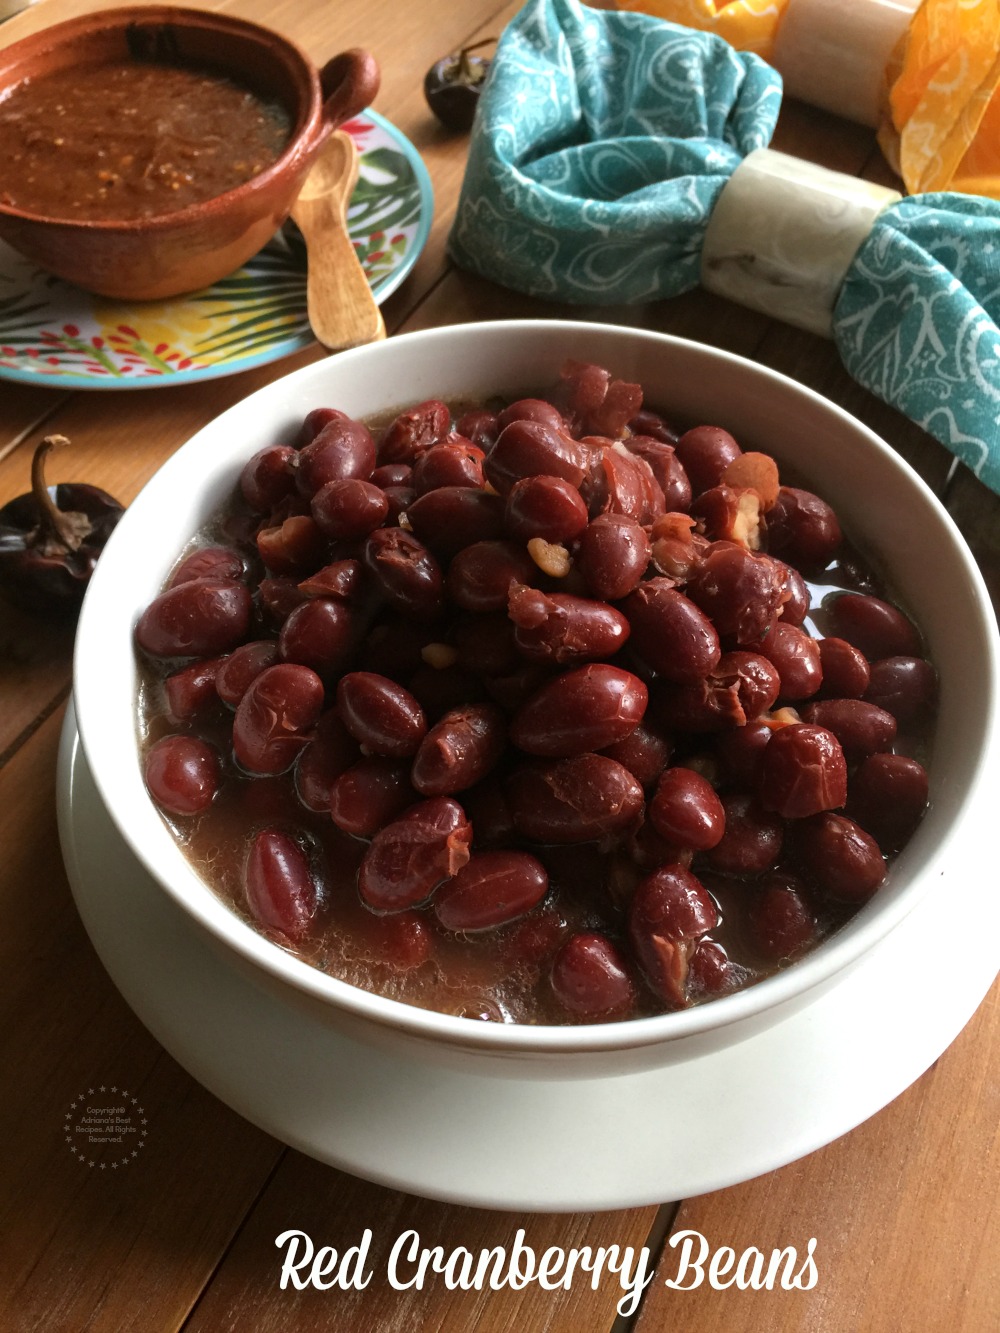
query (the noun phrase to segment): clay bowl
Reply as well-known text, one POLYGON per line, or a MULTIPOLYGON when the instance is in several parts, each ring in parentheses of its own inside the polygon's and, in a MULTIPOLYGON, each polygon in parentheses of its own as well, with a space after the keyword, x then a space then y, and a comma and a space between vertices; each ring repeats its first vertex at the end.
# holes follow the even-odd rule
POLYGON ((322 143, 332 130, 364 109, 378 92, 378 65, 366 51, 352 50, 336 55, 319 71, 296 45, 267 28, 222 14, 165 6, 145 6, 98 12, 42 30, 0 51, 0 94, 25 79, 65 71, 69 79, 75 66, 131 58, 151 58, 205 67, 238 80, 262 96, 282 103, 291 117, 291 135, 283 152, 270 167, 236 188, 173 212, 127 221, 86 221, 37 215, 0 203, 0 236, 41 268, 100 295, 131 300, 168 298, 204 287, 233 271, 263 247, 286 218, 322 143))

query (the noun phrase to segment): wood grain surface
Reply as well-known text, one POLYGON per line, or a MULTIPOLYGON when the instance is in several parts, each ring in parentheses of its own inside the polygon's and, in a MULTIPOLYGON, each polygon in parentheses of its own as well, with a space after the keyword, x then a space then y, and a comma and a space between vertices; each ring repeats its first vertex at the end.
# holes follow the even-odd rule
MULTIPOLYGON (((1000 1088, 1000 993, 996 990, 952 1048, 911 1089, 867 1123, 827 1148, 764 1178, 701 1198, 616 1213, 520 1216, 432 1203, 372 1185, 311 1161, 258 1131, 200 1088, 153 1040, 119 997, 90 945, 73 905, 59 854, 54 811, 55 752, 70 676, 70 634, 4 609, 0 613, 0 977, 0 1329, 5 1332, 289 1330, 608 1333, 709 1333, 987 1333, 1000 1327, 997 1287, 1000 1088), (448 1292, 441 1283, 399 1293, 377 1276, 364 1291, 280 1291, 275 1236, 293 1225, 340 1249, 371 1228, 376 1269, 399 1234, 409 1229, 446 1250, 509 1245, 520 1227, 531 1246, 647 1246, 657 1268, 637 1314, 620 1317, 618 1284, 575 1282, 569 1291, 448 1292), (669 1241, 684 1229, 701 1232, 713 1247, 802 1248, 815 1236, 818 1283, 811 1291, 671 1290, 678 1252, 669 1241), (149 1138, 140 1159, 118 1174, 90 1169, 67 1150, 62 1125, 73 1100, 100 1086, 128 1087, 144 1108, 149 1138)), ((454 322, 523 316, 593 318, 680 334, 751 356, 830 396, 882 434, 939 492, 970 542, 996 598, 1000 595, 1000 503, 928 436, 847 378, 831 345, 699 292, 642 308, 567 309, 509 293, 448 267, 444 248, 464 167, 466 138, 443 130, 428 114, 420 90, 425 69, 443 53, 498 31, 519 6, 488 0, 404 4, 399 0, 202 0, 200 7, 226 10, 280 28, 320 62, 349 45, 367 45, 383 64, 383 86, 375 106, 409 136, 425 158, 436 194, 430 242, 410 277, 382 309, 390 333, 454 322)), ((31 449, 44 433, 65 432, 74 444, 53 459, 51 480, 87 479, 128 502, 168 456, 201 426, 252 390, 324 354, 315 346, 275 365, 229 379, 133 394, 76 393, 0 383, 0 504, 26 489, 31 449)), ((788 102, 773 146, 840 170, 892 182, 869 131, 788 102)), ((108 0, 44 0, 0 27, 0 45, 108 0)), ((960 961, 960 940, 946 940, 939 985, 960 961)))

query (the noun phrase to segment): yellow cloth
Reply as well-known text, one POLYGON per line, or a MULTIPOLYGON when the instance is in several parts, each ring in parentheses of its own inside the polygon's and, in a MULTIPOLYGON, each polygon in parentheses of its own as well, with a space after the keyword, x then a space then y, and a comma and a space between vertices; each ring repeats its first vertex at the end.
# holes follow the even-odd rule
MULTIPOLYGON (((887 71, 888 104, 879 135, 879 144, 911 193, 951 190, 1000 198, 1000 0, 923 0, 887 71)), ((619 9, 639 9, 670 21, 718 34, 737 48, 769 57, 777 28, 789 0, 629 0, 618 0, 619 9)), ((862 4, 868 0, 840 0, 845 3, 862 4)))

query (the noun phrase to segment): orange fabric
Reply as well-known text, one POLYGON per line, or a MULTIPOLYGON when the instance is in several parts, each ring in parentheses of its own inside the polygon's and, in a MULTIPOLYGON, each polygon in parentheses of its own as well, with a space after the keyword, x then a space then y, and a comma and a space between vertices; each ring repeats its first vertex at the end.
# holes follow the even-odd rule
POLYGON ((624 10, 640 10, 666 20, 704 31, 712 32, 740 50, 751 51, 765 59, 769 56, 777 27, 789 0, 618 0, 617 8, 624 10))

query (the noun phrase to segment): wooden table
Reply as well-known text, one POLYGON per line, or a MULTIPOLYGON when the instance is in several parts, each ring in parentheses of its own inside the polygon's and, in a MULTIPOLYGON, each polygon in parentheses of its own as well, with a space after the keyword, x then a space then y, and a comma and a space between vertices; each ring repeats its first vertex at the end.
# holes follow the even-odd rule
MULTIPOLYGON (((0 614, 0 920, 0 1046, 4 1083, 0 1114, 0 1327, 6 1330, 428 1329, 553 1330, 594 1333, 604 1330, 799 1330, 803 1333, 982 1331, 999 1327, 997 1194, 1000 1187, 1000 992, 997 988, 950 1050, 899 1100, 837 1143, 766 1177, 713 1195, 611 1214, 518 1216, 440 1205, 367 1184, 309 1160, 255 1129, 202 1089, 159 1048, 118 996, 93 952, 72 904, 58 849, 54 812, 55 748, 70 686, 70 638, 63 632, 4 610, 0 614), (616 1321, 617 1283, 574 1283, 570 1291, 447 1292, 442 1283, 398 1293, 377 1276, 364 1292, 278 1291, 275 1237, 290 1225, 341 1248, 371 1226, 378 1256, 408 1227, 446 1250, 509 1244, 521 1225, 536 1251, 551 1245, 650 1245, 661 1266, 636 1316, 616 1321), (819 1283, 809 1292, 673 1291, 662 1284, 677 1268, 667 1238, 682 1228, 698 1229, 715 1245, 769 1250, 816 1236, 819 1283), (113 1178, 94 1175, 68 1152, 59 1126, 80 1089, 104 1083, 137 1089, 151 1129, 144 1157, 113 1178)), ((487 317, 568 315, 612 320, 701 339, 762 361, 830 396, 884 435, 938 491, 970 541, 995 594, 1000 592, 1000 503, 926 435, 850 382, 830 345, 701 293, 644 308, 570 311, 517 296, 453 270, 444 248, 463 170, 466 140, 440 129, 424 107, 420 82, 431 61, 473 39, 497 33, 518 6, 490 0, 423 0, 203 0, 205 6, 261 20, 293 36, 318 60, 352 43, 371 47, 385 71, 377 106, 414 141, 430 169, 437 201, 431 239, 413 274, 384 307, 389 333, 487 317)), ((174 449, 210 418, 259 386, 323 355, 317 346, 264 370, 194 386, 109 396, 0 384, 0 503, 26 489, 32 445, 55 430, 73 437, 73 452, 52 459, 52 479, 87 479, 128 501, 174 449)), ((789 102, 783 111, 774 146, 833 168, 892 183, 869 131, 789 102)), ((92 6, 76 0, 47 0, 0 28, 1 44, 92 6)), ((938 985, 960 961, 959 941, 948 941, 938 985)))

